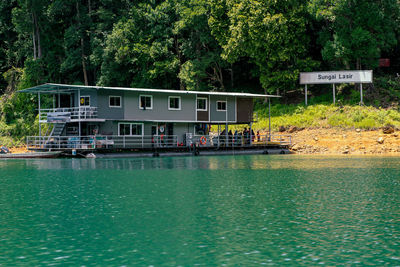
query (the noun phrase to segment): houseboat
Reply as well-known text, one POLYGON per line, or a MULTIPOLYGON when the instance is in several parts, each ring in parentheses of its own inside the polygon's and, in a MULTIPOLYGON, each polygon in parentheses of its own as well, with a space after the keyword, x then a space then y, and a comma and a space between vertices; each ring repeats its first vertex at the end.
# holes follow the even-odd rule
POLYGON ((199 151, 234 150, 256 148, 260 149, 271 148, 284 148, 291 144, 290 136, 280 135, 272 135, 270 131, 265 135, 255 135, 251 129, 253 121, 253 103, 256 98, 267 99, 280 96, 231 92, 215 92, 133 88, 90 86, 55 84, 49 83, 18 91, 22 93, 38 94, 39 130, 39 135, 27 137, 27 149, 38 151, 68 151, 76 153, 131 151, 158 151, 195 151, 198 155, 199 151), (226 129, 230 125, 245 124, 247 129, 243 134, 232 133, 221 129, 226 129))

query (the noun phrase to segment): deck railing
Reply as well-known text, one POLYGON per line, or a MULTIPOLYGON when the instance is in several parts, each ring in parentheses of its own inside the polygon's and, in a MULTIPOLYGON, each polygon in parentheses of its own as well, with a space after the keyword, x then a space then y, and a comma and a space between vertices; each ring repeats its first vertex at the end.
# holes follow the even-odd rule
POLYGON ((61 150, 67 150, 78 149, 82 150, 89 149, 87 150, 98 149, 121 149, 152 148, 159 147, 161 148, 176 147, 181 144, 177 143, 177 135, 161 136, 156 135, 152 136, 97 136, 31 136, 27 137, 27 148, 31 150, 38 149, 61 150))
POLYGON ((70 108, 61 108, 41 109, 39 110, 40 118, 39 116, 40 121, 47 122, 66 122, 74 120, 80 120, 93 119, 97 118, 97 107, 74 107, 70 108))
POLYGON ((233 147, 231 148, 240 147, 261 146, 272 145, 291 145, 292 141, 290 135, 279 135, 271 134, 254 136, 232 135, 198 135, 186 134, 186 141, 188 145, 195 145, 201 147, 233 147))
POLYGON ((27 148, 31 150, 39 149, 58 150, 68 150, 77 149, 81 150, 106 149, 134 149, 169 148, 185 146, 188 147, 201 147, 228 148, 251 147, 271 145, 291 145, 291 135, 264 135, 248 137, 242 136, 228 136, 228 138, 224 135, 198 135, 186 134, 184 141, 179 143, 177 135, 154 135, 132 136, 115 136, 107 135, 85 136, 31 136, 27 137, 27 148))

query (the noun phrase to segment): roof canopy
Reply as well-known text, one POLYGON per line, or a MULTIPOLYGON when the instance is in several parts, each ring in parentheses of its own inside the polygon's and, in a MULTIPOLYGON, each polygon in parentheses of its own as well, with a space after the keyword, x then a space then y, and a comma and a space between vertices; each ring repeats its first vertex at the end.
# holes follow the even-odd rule
POLYGON ((18 91, 22 93, 43 93, 54 94, 60 92, 65 92, 81 90, 89 89, 102 90, 117 90, 143 92, 153 93, 186 94, 199 94, 206 95, 229 96, 233 96, 257 98, 281 97, 276 95, 254 94, 247 93, 227 92, 218 92, 196 91, 173 90, 167 89, 156 89, 136 88, 114 87, 90 86, 77 85, 55 84, 51 83, 47 83, 41 85, 18 91))

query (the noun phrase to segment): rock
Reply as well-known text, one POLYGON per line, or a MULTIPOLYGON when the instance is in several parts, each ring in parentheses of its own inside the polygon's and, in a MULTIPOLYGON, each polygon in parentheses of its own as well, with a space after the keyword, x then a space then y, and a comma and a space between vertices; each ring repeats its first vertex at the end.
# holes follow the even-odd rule
POLYGON ((343 134, 342 137, 345 138, 348 136, 345 134, 343 134))
POLYGON ((286 130, 286 128, 284 126, 280 126, 279 128, 279 132, 285 132, 286 130))
POLYGON ((398 137, 398 134, 396 133, 392 135, 394 136, 392 137, 398 137))
POLYGON ((318 137, 314 137, 314 140, 317 141, 319 140, 318 137))
POLYGON ((291 126, 288 131, 288 133, 293 133, 297 131, 297 127, 295 126, 291 126))
POLYGON ((389 125, 382 127, 382 130, 384 134, 390 134, 394 133, 394 126, 390 125, 389 125))
POLYGON ((347 149, 342 152, 344 154, 349 154, 351 152, 347 149))
POLYGON ((357 128, 356 131, 358 133, 362 132, 361 131, 361 129, 357 128))
POLYGON ((291 148, 291 150, 296 151, 300 149, 300 146, 298 144, 294 144, 291 148))
POLYGON ((384 142, 384 138, 383 137, 379 137, 377 140, 378 145, 379 144, 383 144, 384 142))

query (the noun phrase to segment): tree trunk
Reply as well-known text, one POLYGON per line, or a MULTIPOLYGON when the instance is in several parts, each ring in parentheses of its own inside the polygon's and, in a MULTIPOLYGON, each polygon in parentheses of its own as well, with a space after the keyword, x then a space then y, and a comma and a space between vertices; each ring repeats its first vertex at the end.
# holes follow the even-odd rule
MULTIPOLYGON (((87 87, 88 83, 88 80, 86 66, 84 50, 84 40, 82 34, 83 33, 79 33, 81 34, 80 42, 81 48, 81 60, 83 73, 84 79, 84 83, 87 87)), ((79 29, 81 32, 82 30, 82 26, 80 17, 79 4, 77 0, 76 4, 77 14, 79 29)))
POLYGON ((32 32, 33 46, 33 58, 35 61, 37 57, 36 52, 36 43, 35 36, 35 32, 32 32))
POLYGON ((41 44, 40 39, 40 32, 38 24, 37 17, 35 13, 33 13, 34 23, 36 32, 37 46, 37 57, 39 60, 42 56, 41 44))
POLYGON ((91 10, 92 12, 91 4, 91 0, 88 0, 88 8, 89 16, 91 16, 91 10))
POLYGON ((35 27, 34 16, 32 12, 31 16, 32 14, 32 31, 33 47, 33 59, 35 60, 37 59, 36 46, 36 38, 35 27))
MULTIPOLYGON (((181 52, 179 48, 178 36, 176 36, 174 37, 175 41, 175 48, 176 52, 179 62, 179 71, 181 70, 182 64, 182 56, 181 52)), ((179 79, 179 84, 180 90, 185 90, 185 86, 182 81, 182 79, 179 79)))

